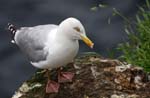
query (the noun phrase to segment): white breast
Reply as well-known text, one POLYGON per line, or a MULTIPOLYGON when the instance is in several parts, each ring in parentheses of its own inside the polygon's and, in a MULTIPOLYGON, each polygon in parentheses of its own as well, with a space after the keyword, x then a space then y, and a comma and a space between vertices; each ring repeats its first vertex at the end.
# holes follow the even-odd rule
POLYGON ((42 61, 37 63, 32 63, 34 66, 39 68, 46 69, 51 69, 56 68, 67 65, 68 63, 72 62, 74 58, 77 54, 79 49, 79 45, 78 41, 70 41, 66 42, 67 41, 60 43, 58 43, 56 42, 50 45, 50 42, 47 48, 46 46, 46 49, 48 49, 49 53, 47 57, 47 60, 46 61, 42 61))
POLYGON ((47 60, 48 58, 48 63, 47 68, 56 68, 67 65, 68 63, 72 62, 74 58, 77 54, 79 49, 79 46, 78 41, 76 42, 70 43, 72 42, 66 43, 64 46, 63 44, 57 45, 55 47, 55 51, 53 47, 53 53, 50 48, 50 52, 48 53, 52 53, 48 55, 47 60))

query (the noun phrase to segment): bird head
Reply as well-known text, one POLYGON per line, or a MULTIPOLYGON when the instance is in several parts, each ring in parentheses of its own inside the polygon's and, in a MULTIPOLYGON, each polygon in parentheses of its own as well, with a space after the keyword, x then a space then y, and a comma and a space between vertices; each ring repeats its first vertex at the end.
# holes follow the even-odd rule
POLYGON ((70 39, 71 38, 73 40, 82 40, 91 48, 93 48, 94 44, 87 36, 84 28, 82 24, 78 19, 74 18, 70 17, 72 18, 68 18, 64 20, 64 21, 60 23, 59 27, 61 31, 64 31, 62 32, 66 34, 63 35, 67 35, 68 38, 68 35, 70 39))

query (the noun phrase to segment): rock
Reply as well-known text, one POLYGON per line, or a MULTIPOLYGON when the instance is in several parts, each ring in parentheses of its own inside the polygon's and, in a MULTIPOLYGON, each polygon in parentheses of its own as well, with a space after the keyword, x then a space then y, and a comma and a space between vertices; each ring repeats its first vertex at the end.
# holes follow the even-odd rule
POLYGON ((111 98, 142 98, 137 95, 133 94, 130 95, 129 93, 129 95, 127 94, 124 95, 124 94, 119 95, 113 94, 115 95, 111 95, 111 98))
POLYGON ((125 98, 125 96, 123 95, 119 95, 113 94, 115 95, 111 95, 111 98, 125 98))
MULTIPOLYGON (((69 64, 63 69, 75 73, 75 75, 74 79, 72 83, 61 83, 60 85, 60 89, 58 93, 50 94, 46 94, 45 91, 45 87, 47 80, 47 78, 43 76, 45 74, 43 70, 38 70, 29 80, 25 81, 22 85, 15 93, 12 98, 150 98, 150 85, 149 74, 144 72, 142 68, 134 66, 131 65, 124 62, 120 62, 119 60, 115 60, 103 58, 99 55, 95 53, 85 53, 81 55, 74 61, 74 63, 69 64)), ((57 81, 57 73, 56 69, 55 69, 51 71, 50 75, 53 80, 57 81)))

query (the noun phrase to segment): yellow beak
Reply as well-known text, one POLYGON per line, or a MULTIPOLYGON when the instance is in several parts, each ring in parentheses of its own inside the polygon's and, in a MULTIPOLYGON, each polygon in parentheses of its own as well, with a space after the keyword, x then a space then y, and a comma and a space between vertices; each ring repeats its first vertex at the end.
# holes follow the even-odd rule
POLYGON ((93 48, 94 44, 87 36, 81 35, 81 39, 91 48, 93 48))

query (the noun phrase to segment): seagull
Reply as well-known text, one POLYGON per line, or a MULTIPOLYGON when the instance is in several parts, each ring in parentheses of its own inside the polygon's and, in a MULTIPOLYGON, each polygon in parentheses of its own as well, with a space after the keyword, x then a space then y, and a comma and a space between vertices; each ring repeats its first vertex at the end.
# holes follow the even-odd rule
POLYGON ((62 72, 61 69, 64 66, 73 61, 78 52, 79 48, 79 40, 83 40, 90 48, 93 48, 94 44, 87 36, 84 28, 82 24, 78 19, 71 17, 69 17, 61 22, 59 25, 50 24, 34 26, 35 27, 22 27, 18 29, 13 25, 9 23, 8 26, 8 30, 10 30, 12 34, 13 39, 11 42, 17 45, 21 50, 28 58, 31 64, 37 68, 44 69, 46 70, 48 79, 46 87, 46 93, 57 93, 59 90, 59 83, 68 82, 72 82, 72 80, 74 76, 74 74, 70 72, 62 72), (58 80, 57 82, 50 79, 49 72, 51 69, 55 69, 56 67, 58 70, 58 80))

